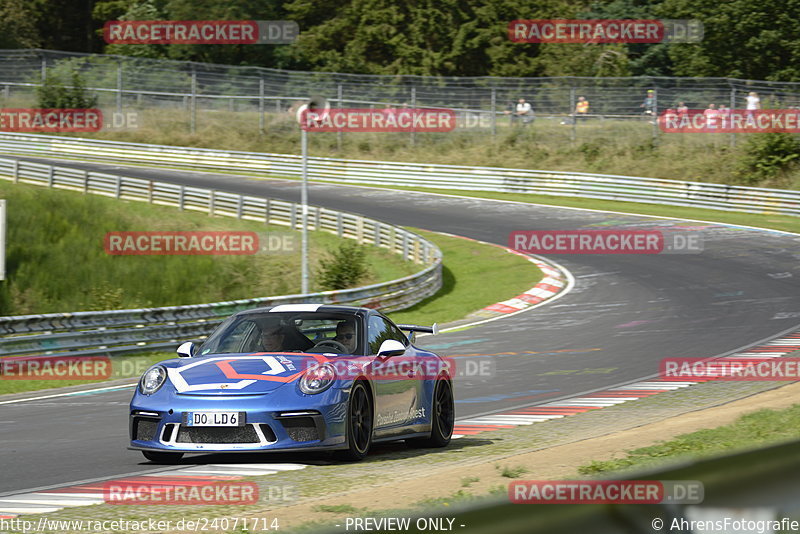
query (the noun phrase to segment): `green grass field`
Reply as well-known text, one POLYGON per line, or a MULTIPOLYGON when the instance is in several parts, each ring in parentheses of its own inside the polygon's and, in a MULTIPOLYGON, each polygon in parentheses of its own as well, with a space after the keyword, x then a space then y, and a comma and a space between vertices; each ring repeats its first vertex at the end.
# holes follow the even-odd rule
MULTIPOLYGON (((0 315, 149 307, 201 303, 295 293, 300 293, 300 234, 283 227, 225 217, 212 217, 194 212, 182 212, 173 208, 38 187, 0 182, 0 196, 8 199, 7 280, 0 284, 0 315), (113 231, 142 231, 147 230, 240 231, 277 232, 294 237, 295 253, 262 253, 240 256, 167 256, 163 255, 117 256, 107 254, 103 247, 105 233, 113 231)), ((360 285, 399 278, 417 272, 421 267, 383 249, 367 247, 369 272, 360 285)), ((313 231, 310 235, 310 264, 313 271, 341 241, 334 234, 313 231)), ((311 291, 322 290, 312 272, 311 291)))

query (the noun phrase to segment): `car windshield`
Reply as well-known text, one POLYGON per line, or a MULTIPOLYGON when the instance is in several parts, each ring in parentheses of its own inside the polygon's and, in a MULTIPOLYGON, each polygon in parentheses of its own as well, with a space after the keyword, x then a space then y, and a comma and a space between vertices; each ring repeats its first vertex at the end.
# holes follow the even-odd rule
POLYGON ((279 352, 304 352, 346 354, 361 354, 358 319, 355 315, 311 312, 288 312, 278 313, 262 312, 236 315, 221 324, 199 348, 199 355, 234 353, 279 352))

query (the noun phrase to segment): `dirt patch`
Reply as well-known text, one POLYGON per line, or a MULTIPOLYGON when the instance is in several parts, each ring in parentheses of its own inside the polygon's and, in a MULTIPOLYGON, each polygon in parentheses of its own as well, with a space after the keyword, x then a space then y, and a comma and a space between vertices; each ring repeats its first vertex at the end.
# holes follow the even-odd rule
POLYGON ((527 471, 516 478, 529 479, 554 479, 572 477, 578 478, 577 469, 593 460, 608 460, 625 456, 625 451, 654 444, 686 433, 731 423, 743 414, 764 408, 777 409, 789 407, 800 402, 800 382, 788 385, 720 406, 688 413, 620 432, 527 453, 509 456, 501 460, 446 467, 439 469, 432 467, 424 475, 412 479, 389 481, 379 485, 375 484, 345 493, 312 500, 306 500, 301 504, 273 509, 272 514, 280 519, 282 529, 311 521, 326 521, 332 528, 339 517, 364 515, 360 512, 342 513, 322 512, 315 508, 321 505, 331 506, 348 505, 358 509, 367 509, 371 512, 409 507, 422 500, 447 497, 461 490, 477 495, 484 494, 501 485, 506 486, 511 479, 501 475, 502 467, 518 468, 523 466, 527 471))

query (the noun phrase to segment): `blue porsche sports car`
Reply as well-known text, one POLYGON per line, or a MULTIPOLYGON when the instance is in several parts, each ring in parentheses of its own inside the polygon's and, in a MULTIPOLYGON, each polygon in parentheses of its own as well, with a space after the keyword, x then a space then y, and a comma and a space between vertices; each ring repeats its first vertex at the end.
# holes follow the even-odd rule
POLYGON ((331 450, 344 459, 359 460, 366 456, 373 442, 400 440, 423 447, 443 447, 449 443, 454 425, 453 371, 447 359, 413 346, 414 332, 436 333, 436 327, 397 325, 374 309, 332 305, 291 304, 243 311, 228 318, 199 346, 187 342, 177 349, 180 357, 154 365, 143 374, 130 405, 130 449, 141 450, 147 459, 160 463, 177 462, 186 452, 231 452, 308 450, 331 450))

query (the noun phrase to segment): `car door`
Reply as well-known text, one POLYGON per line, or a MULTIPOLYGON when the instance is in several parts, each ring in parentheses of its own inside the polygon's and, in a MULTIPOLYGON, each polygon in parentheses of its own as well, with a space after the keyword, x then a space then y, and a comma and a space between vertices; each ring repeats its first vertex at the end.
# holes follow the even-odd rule
POLYGON ((375 389, 376 405, 375 435, 377 437, 400 433, 410 424, 420 402, 423 383, 421 379, 419 366, 413 350, 404 334, 387 319, 376 313, 369 315, 367 327, 367 350, 370 355, 377 355, 381 343, 388 339, 397 340, 407 347, 403 355, 376 357, 372 363, 370 375, 375 389))

